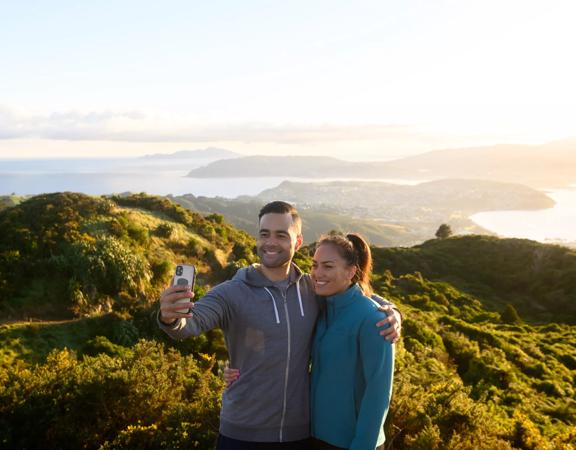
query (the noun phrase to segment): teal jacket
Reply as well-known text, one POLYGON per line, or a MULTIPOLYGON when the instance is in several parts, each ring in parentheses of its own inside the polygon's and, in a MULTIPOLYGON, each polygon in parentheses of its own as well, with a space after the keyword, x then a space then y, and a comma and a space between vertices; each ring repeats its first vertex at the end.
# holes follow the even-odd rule
POLYGON ((312 435, 316 438, 338 447, 354 450, 372 450, 384 442, 383 424, 388 410, 391 396, 394 365, 394 346, 379 335, 380 330, 374 324, 387 316, 378 310, 378 305, 364 295, 358 286, 354 285, 345 292, 326 298, 326 306, 318 321, 313 347, 312 366, 311 409, 312 435))

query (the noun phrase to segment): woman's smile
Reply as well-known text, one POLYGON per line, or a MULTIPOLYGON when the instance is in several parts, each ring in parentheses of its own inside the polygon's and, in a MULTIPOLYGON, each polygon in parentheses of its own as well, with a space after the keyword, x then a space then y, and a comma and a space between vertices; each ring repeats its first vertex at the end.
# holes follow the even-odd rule
POLYGON ((314 285, 315 292, 319 295, 326 296, 334 295, 343 292, 349 288, 351 284, 351 280, 355 273, 356 269, 348 265, 345 260, 341 257, 333 244, 326 244, 318 246, 314 255, 311 275, 314 285))

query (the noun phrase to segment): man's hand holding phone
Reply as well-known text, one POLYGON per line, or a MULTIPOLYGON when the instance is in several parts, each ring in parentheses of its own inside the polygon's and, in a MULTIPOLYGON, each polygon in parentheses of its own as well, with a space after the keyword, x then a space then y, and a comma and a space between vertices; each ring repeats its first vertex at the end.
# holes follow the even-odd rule
POLYGON ((176 267, 176 271, 172 281, 171 286, 166 288, 162 293, 160 299, 160 313, 159 317, 160 321, 166 325, 174 324, 177 319, 182 318, 188 318, 192 317, 191 311, 194 304, 190 301, 194 296, 193 289, 195 278, 195 270, 194 266, 181 264, 176 267))

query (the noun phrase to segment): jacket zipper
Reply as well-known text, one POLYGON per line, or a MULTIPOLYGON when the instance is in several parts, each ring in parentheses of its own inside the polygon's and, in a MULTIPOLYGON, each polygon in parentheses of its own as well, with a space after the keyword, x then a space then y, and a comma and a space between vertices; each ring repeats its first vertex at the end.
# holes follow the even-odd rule
MULTIPOLYGON (((320 330, 317 328, 315 332, 318 336, 315 344, 316 345, 312 363, 313 365, 313 370, 318 370, 317 368, 320 364, 320 359, 322 358, 320 349, 323 343, 324 339, 329 327, 328 322, 328 317, 330 314, 330 309, 333 306, 326 302, 324 312, 324 328, 320 336, 320 330)), ((310 400, 311 404, 311 419, 313 418, 315 413, 314 406, 314 400, 316 396, 317 387, 313 387, 310 400)), ((311 427, 312 431, 315 431, 314 425, 314 421, 312 419, 311 427)))
POLYGON ((291 355, 291 336, 290 319, 288 310, 287 299, 287 292, 281 290, 283 297, 283 301, 287 327, 287 359, 285 375, 284 389, 283 402, 283 406, 281 418, 279 438, 279 442, 283 442, 283 431, 284 425, 287 406, 287 392, 289 372, 290 363, 291 355))

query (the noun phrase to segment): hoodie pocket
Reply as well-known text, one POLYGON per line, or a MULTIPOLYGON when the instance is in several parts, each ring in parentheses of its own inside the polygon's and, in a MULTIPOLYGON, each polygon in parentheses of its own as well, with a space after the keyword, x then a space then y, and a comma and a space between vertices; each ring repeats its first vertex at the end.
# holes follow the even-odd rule
POLYGON ((274 374, 262 375, 245 378, 241 384, 239 380, 232 384, 224 393, 222 401, 222 417, 226 420, 230 422, 243 425, 254 428, 267 428, 279 426, 282 408, 282 397, 277 379, 273 376, 274 374))

